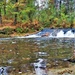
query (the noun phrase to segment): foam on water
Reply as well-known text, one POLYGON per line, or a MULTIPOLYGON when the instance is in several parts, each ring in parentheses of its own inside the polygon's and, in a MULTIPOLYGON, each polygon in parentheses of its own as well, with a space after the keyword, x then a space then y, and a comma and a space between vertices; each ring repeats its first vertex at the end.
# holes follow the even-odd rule
POLYGON ((61 30, 62 31, 58 32, 56 37, 64 37, 64 32, 61 30))
POLYGON ((58 32, 56 37, 67 37, 71 38, 69 37, 74 38, 75 36, 75 34, 74 36, 75 33, 72 32, 71 30, 68 31, 64 34, 63 30, 59 31, 61 32, 58 32))
POLYGON ((32 35, 27 36, 24 38, 34 38, 41 37, 41 36, 34 34, 32 35))
POLYGON ((32 38, 41 37, 45 37, 58 38, 75 38, 75 29, 68 29, 70 28, 66 29, 54 29, 46 28, 37 33, 32 35, 27 36, 24 38, 32 38))
POLYGON ((65 33, 67 34, 64 34, 64 37, 75 37, 74 33, 75 34, 75 33, 71 32, 73 31, 70 30, 65 33))

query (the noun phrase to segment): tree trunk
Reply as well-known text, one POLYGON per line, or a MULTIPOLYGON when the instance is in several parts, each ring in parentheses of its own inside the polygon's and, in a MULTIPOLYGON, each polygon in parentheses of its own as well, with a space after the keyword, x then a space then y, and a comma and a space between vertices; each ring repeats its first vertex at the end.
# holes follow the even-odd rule
POLYGON ((15 14, 14 25, 18 24, 17 23, 17 14, 15 14))
POLYGON ((69 10, 69 0, 67 0, 67 5, 66 3, 67 9, 68 10, 66 10, 68 14, 69 10))
POLYGON ((6 0, 4 0, 4 15, 6 15, 6 0))
POLYGON ((1 7, 0 9, 0 24, 2 24, 2 18, 1 11, 1 7))
POLYGON ((4 15, 6 15, 6 4, 4 4, 4 15))
MULTIPOLYGON (((17 23, 17 13, 16 13, 14 17, 14 25, 18 24, 17 23)), ((15 10, 15 12, 19 12, 18 11, 18 7, 16 7, 15 10)), ((14 2, 17 3, 19 1, 17 0, 14 2)))
POLYGON ((60 5, 59 3, 60 7, 59 5, 60 12, 59 13, 60 15, 58 16, 61 16, 61 0, 60 1, 60 5))
POLYGON ((4 1, 3 4, 4 16, 6 15, 6 0, 2 0, 4 1))

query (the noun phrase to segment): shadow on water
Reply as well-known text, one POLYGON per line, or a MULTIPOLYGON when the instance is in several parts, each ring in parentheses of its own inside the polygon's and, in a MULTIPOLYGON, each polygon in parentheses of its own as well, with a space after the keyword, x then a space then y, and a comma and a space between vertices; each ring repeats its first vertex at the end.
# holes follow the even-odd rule
POLYGON ((0 66, 12 66, 13 68, 14 69, 10 72, 14 75, 16 75, 13 73, 19 73, 21 71, 23 73, 29 72, 33 71, 33 66, 30 64, 33 63, 36 59, 40 58, 44 58, 47 59, 47 65, 48 69, 51 68, 56 68, 69 67, 70 63, 68 63, 67 59, 69 59, 73 58, 73 52, 75 45, 75 39, 73 38, 51 38, 43 37, 41 38, 35 38, 31 39, 27 38, 29 39, 25 38, 4 38, 0 39, 0 66))

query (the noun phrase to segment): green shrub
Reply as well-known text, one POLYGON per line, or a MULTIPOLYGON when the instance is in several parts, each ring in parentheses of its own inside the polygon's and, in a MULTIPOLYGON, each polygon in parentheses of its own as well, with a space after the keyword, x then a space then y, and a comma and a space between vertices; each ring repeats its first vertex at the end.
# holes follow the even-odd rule
POLYGON ((24 28, 19 27, 14 30, 18 33, 25 33, 29 32, 29 29, 27 28, 24 29, 24 28))
POLYGON ((25 33, 29 32, 29 28, 25 28, 24 30, 24 34, 25 33))
POLYGON ((4 33, 2 34, 8 34, 6 35, 12 34, 14 30, 11 28, 5 28, 2 30, 0 31, 4 33))
POLYGON ((20 27, 19 27, 14 30, 18 33, 23 33, 24 31, 24 29, 20 27))

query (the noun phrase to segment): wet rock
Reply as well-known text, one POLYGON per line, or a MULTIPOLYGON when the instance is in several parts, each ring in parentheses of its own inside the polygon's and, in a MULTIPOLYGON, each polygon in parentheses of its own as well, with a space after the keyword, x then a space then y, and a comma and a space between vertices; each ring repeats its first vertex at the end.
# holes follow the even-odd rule
POLYGON ((41 36, 42 37, 46 37, 44 36, 48 37, 50 34, 51 33, 47 32, 46 33, 41 36))
POLYGON ((75 63, 75 59, 69 59, 66 61, 73 63, 75 63))

